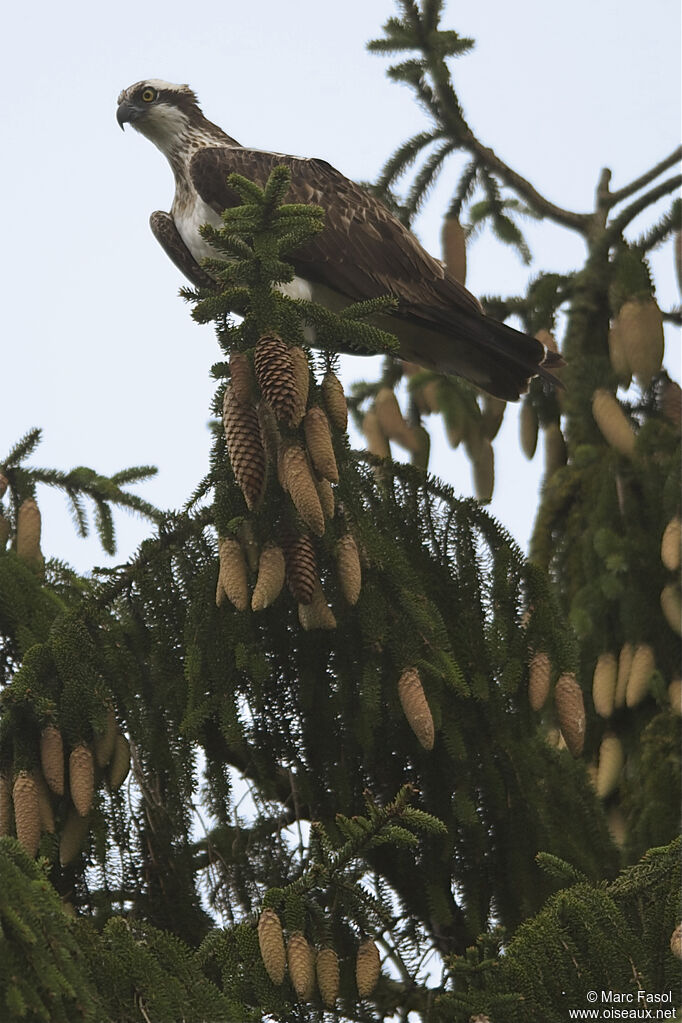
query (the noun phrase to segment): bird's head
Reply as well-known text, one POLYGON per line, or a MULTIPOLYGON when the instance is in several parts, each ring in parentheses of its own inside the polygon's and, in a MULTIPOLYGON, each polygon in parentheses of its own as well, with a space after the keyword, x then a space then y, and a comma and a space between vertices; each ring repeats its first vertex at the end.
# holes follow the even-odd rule
POLYGON ((158 146, 164 153, 169 154, 175 147, 179 139, 186 134, 189 127, 203 119, 195 93, 186 85, 173 84, 157 79, 149 79, 138 82, 123 90, 118 97, 117 120, 122 129, 127 122, 158 146))

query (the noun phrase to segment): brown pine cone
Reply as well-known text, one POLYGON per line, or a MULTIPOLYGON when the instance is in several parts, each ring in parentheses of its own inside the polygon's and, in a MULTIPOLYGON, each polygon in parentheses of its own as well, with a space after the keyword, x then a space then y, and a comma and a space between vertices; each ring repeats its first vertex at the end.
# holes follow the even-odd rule
POLYGON ((526 397, 521 407, 519 423, 520 425, 520 433, 521 447, 525 456, 528 460, 532 460, 536 451, 539 425, 537 414, 532 402, 526 397))
POLYGON ((284 977, 286 962, 286 957, 281 924, 277 913, 268 907, 261 912, 258 925, 258 937, 261 956, 266 970, 273 983, 278 986, 282 984, 284 977))
POLYGON ((321 536, 325 530, 325 520, 314 480, 305 451, 298 443, 291 443, 283 449, 281 457, 281 474, 285 489, 289 494, 297 511, 305 523, 316 535, 321 536))
POLYGON ((333 483, 338 483, 339 475, 328 420, 323 410, 317 405, 308 410, 303 421, 306 444, 313 466, 317 474, 333 483))
POLYGON ((324 1005, 328 1008, 333 1008, 338 997, 340 977, 337 953, 331 948, 324 948, 319 950, 317 957, 316 967, 318 988, 324 1005))
POLYGON ((295 346, 290 349, 296 383, 296 390, 297 400, 294 410, 292 426, 298 426, 305 413, 308 400, 310 377, 310 368, 306 353, 302 348, 295 346))
POLYGON ((398 683, 398 691, 401 704, 408 722, 423 748, 427 750, 433 749, 435 739, 433 718, 425 695, 418 671, 414 668, 408 668, 402 674, 398 683))
POLYGON ((27 771, 20 771, 14 783, 12 796, 13 800, 17 839, 30 857, 35 857, 39 845, 41 832, 38 790, 35 780, 27 771))
POLYGON ((248 356, 241 352, 233 352, 229 358, 230 379, 234 398, 243 406, 251 406, 255 404, 255 389, 252 369, 248 356))
POLYGON ((575 757, 580 756, 584 744, 586 720, 584 706, 583 694, 581 689, 572 673, 563 673, 556 684, 554 695, 560 729, 569 751, 575 757))
POLYGON ((335 629, 337 624, 334 614, 328 604, 319 580, 317 580, 309 603, 299 603, 298 611, 299 621, 304 630, 309 631, 316 629, 323 629, 328 630, 335 629))
POLYGON ((94 760, 92 752, 86 744, 80 744, 71 751, 69 759, 69 785, 73 804, 80 815, 86 817, 92 808, 94 793, 94 760))
POLYGON ((378 457, 385 458, 390 457, 390 447, 388 439, 382 430, 376 410, 374 408, 370 408, 363 418, 362 427, 362 431, 366 439, 368 452, 378 457))
POLYGON ((254 406, 242 406, 236 399, 232 386, 228 385, 225 391, 223 406, 223 422, 228 453, 235 477, 250 510, 258 504, 264 492, 266 480, 266 463, 258 415, 254 406))
POLYGON ((630 708, 638 705, 646 696, 649 690, 649 682, 656 668, 654 652, 650 644, 640 643, 634 650, 626 691, 626 706, 630 708))
POLYGON ((318 578, 315 551, 311 537, 307 534, 293 535, 286 536, 283 544, 286 566, 286 579, 289 590, 296 601, 302 604, 310 604, 318 578))
POLYGON ((372 993, 380 975, 380 958, 379 951, 375 943, 371 939, 367 939, 359 945, 356 961, 356 980, 358 992, 361 998, 367 997, 372 993))
POLYGON ((409 451, 414 451, 416 446, 414 436, 409 425, 404 418, 394 391, 389 387, 382 387, 377 393, 374 406, 379 424, 385 436, 390 440, 394 440, 409 451))
POLYGON ((254 354, 254 367, 263 398, 272 409, 277 420, 288 426, 294 426, 297 412, 301 406, 294 363, 289 346, 278 335, 272 334, 263 336, 256 346, 254 354))
POLYGON ((94 746, 95 759, 98 767, 102 768, 106 766, 110 761, 114 751, 118 729, 116 717, 113 706, 108 703, 104 731, 95 739, 94 746))
POLYGON ((327 414, 332 425, 338 430, 345 431, 347 427, 348 412, 345 394, 341 383, 337 376, 332 371, 328 371, 323 378, 321 385, 322 396, 327 414))
POLYGON ((530 663, 528 688, 529 702, 533 711, 539 711, 544 705, 550 690, 551 672, 551 663, 548 655, 544 652, 539 651, 534 654, 530 663))
POLYGON ((313 992, 314 978, 314 954, 304 935, 300 932, 293 932, 287 944, 287 960, 290 977, 299 1000, 304 1001, 309 1000, 313 992))
POLYGON ((441 245, 444 262, 449 272, 459 283, 464 284, 466 276, 466 244, 464 231, 457 217, 453 215, 447 215, 444 219, 441 236, 441 245))
POLYGON ((316 479, 315 482, 318 495, 323 512, 326 519, 333 519, 335 511, 335 498, 331 483, 326 479, 316 479))
POLYGON ((615 396, 607 390, 599 388, 594 393, 592 403, 592 411, 593 417, 603 436, 610 446, 623 455, 630 456, 634 453, 636 436, 632 427, 615 396))
POLYGON ((593 702, 596 712, 602 717, 607 718, 611 716, 614 708, 618 670, 618 663, 614 654, 610 652, 603 652, 597 659, 593 676, 593 685, 592 690, 593 702))
POLYGON ((263 549, 259 561, 257 581, 252 595, 251 606, 253 611, 260 611, 271 605, 278 596, 284 584, 286 568, 284 554, 281 547, 269 543, 263 549))
POLYGON ((238 541, 230 537, 219 537, 218 541, 219 555, 219 579, 225 594, 236 609, 240 611, 246 610, 249 600, 247 576, 247 568, 244 553, 238 541))
POLYGON ((357 546, 352 534, 347 534, 339 539, 336 548, 337 567, 340 585, 346 601, 351 605, 356 605, 361 589, 361 565, 357 546))
POLYGON ((28 498, 21 503, 18 511, 16 533, 16 552, 18 556, 34 569, 41 569, 44 563, 40 544, 41 532, 41 516, 37 504, 34 499, 28 498))
POLYGON ((41 732, 40 746, 41 766, 47 785, 57 795, 62 796, 64 792, 64 753, 62 736, 58 728, 53 725, 47 725, 41 732))
POLYGON ((616 318, 617 328, 629 366, 641 385, 646 387, 654 375, 660 371, 664 353, 664 338, 662 314, 654 298, 650 298, 643 302, 629 299, 620 309, 616 318))

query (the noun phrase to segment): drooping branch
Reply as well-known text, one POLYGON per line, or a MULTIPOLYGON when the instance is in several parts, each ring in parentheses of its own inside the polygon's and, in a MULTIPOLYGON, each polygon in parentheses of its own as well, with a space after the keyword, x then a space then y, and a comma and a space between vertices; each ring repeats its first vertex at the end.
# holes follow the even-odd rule
POLYGON ((632 203, 624 209, 610 222, 601 241, 602 245, 608 247, 618 240, 624 230, 638 215, 663 197, 679 189, 682 184, 682 175, 678 174, 662 182, 654 188, 642 194, 632 203))
POLYGON ((648 171, 627 185, 618 190, 614 191, 609 194, 608 201, 609 205, 613 206, 634 194, 640 189, 644 187, 665 171, 679 162, 682 158, 682 147, 679 147, 667 157, 648 171))

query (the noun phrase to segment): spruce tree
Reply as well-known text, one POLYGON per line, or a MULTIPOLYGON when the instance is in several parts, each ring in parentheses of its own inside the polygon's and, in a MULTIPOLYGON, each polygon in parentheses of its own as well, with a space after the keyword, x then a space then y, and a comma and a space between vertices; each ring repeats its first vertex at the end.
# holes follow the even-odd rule
MULTIPOLYGON (((482 488, 500 409, 457 381, 412 373, 414 406, 403 420, 391 392, 401 369, 391 360, 381 381, 361 386, 348 401, 338 375, 339 351, 392 354, 394 341, 370 322, 391 300, 351 306, 339 315, 276 290, 294 274, 286 256, 323 225, 323 210, 286 203, 288 171, 279 167, 263 188, 235 175, 229 182, 243 201, 205 234, 223 257, 207 264, 218 286, 184 293, 196 320, 215 324, 220 360, 214 365, 213 442, 209 469, 181 512, 161 515, 122 489, 150 471, 133 468, 108 480, 87 469, 65 474, 26 466, 33 439, 22 441, 0 465, 3 492, 0 610, 4 673, 0 727, 0 1004, 9 1020, 141 1020, 382 1019, 413 1012, 422 1019, 556 1019, 584 990, 583 979, 662 990, 675 978, 676 848, 654 850, 619 876, 619 866, 674 838, 675 716, 663 684, 673 667, 675 633, 658 632, 658 605, 638 617, 634 590, 668 584, 675 550, 651 577, 652 523, 675 513, 671 483, 679 427, 666 421, 662 373, 655 370, 630 410, 638 430, 631 452, 612 450, 591 415, 595 391, 615 384, 605 345, 609 308, 594 303, 636 293, 614 282, 641 280, 647 251, 676 225, 676 211, 632 252, 619 236, 581 276, 543 276, 523 299, 496 303, 496 313, 520 312, 529 330, 548 329, 559 304, 571 300, 565 398, 537 386, 527 403, 545 427, 565 427, 568 461, 547 480, 530 561, 486 510, 425 473, 426 445, 418 408, 438 404, 478 460, 482 488), (120 569, 82 580, 40 554, 36 496, 47 483, 64 487, 84 531, 83 495, 94 499, 102 543, 113 544, 111 504, 127 504, 159 521, 153 536, 120 569), (641 696, 609 720, 628 757, 621 787, 605 795, 586 770, 603 736, 589 685, 599 636, 653 650, 641 696), (346 432, 347 406, 380 438, 404 441, 416 464, 403 465, 378 450, 353 451, 346 432), (633 528, 617 531, 618 551, 596 516, 578 530, 579 499, 609 514, 624 487, 633 528), (604 800, 618 799, 628 826, 624 853, 608 829, 604 800), (590 574, 599 543, 605 553, 597 582, 590 574), (606 585, 624 574, 632 566, 632 588, 606 585), (439 981, 426 966, 436 954, 445 969, 439 981), (594 366, 570 369, 576 349, 594 366), (555 951, 570 948, 557 973, 555 951)), ((418 51, 399 71, 432 105, 440 154, 417 176, 412 208, 448 153, 472 143, 444 59, 466 47, 456 34, 438 30, 439 2, 402 3, 380 48, 418 51)), ((503 198, 498 182, 516 186, 524 203, 538 193, 480 155, 450 213, 484 180, 487 198, 479 214, 519 246, 516 199, 503 198)), ((397 172, 421 147, 413 141, 393 163, 397 172)), ((566 213, 566 226, 588 225, 566 213)))

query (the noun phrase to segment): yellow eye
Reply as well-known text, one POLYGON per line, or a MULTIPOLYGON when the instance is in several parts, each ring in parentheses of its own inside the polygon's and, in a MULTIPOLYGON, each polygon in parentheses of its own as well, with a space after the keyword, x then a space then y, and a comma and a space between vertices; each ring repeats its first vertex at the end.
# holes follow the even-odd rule
POLYGON ((148 87, 141 92, 141 97, 144 102, 151 102, 155 99, 157 94, 155 89, 148 87))

